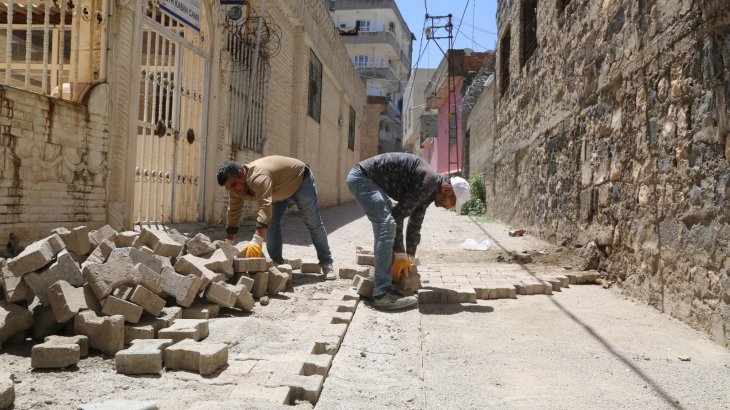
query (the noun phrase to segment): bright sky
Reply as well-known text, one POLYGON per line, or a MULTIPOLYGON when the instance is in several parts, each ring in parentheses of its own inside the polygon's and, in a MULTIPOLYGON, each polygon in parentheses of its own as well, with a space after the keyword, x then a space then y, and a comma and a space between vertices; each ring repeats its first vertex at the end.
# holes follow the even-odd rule
MULTIPOLYGON (((470 48, 476 51, 492 50, 496 49, 497 37, 496 18, 497 0, 396 0, 397 5, 409 28, 416 38, 413 43, 412 67, 436 68, 443 57, 442 52, 434 42, 438 43, 444 51, 448 48, 448 40, 444 39, 427 41, 423 33, 425 15, 436 16, 445 16, 452 13, 453 33, 455 37, 454 49, 470 48), (421 57, 419 62, 419 52, 421 57)), ((447 33, 445 27, 434 32, 436 37, 446 37, 447 33)), ((447 19, 434 21, 434 25, 446 25, 447 19)), ((432 22, 429 18, 428 25, 432 22)))

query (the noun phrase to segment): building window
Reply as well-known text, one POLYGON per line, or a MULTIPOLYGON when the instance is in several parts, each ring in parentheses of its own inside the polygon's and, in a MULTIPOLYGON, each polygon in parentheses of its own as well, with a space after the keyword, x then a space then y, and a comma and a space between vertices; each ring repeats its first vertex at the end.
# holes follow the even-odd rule
POLYGON ((339 28, 343 30, 347 29, 347 24, 345 23, 339 23, 339 28))
POLYGON ((354 63, 355 67, 367 67, 368 65, 368 56, 366 55, 355 55, 354 59, 354 63))
POLYGON ((390 23, 389 21, 388 29, 391 33, 395 33, 395 23, 391 21, 390 23))
POLYGON ((522 51, 521 66, 523 66, 532 55, 537 48, 537 0, 523 0, 522 5, 522 51))
POLYGON ((354 109, 351 105, 350 110, 349 120, 348 137, 348 149, 354 151, 355 141, 355 135, 356 123, 355 125, 356 118, 356 114, 354 109))
POLYGON ((555 0, 557 1, 557 5, 558 13, 561 14, 562 14, 568 4, 569 5, 571 2, 571 0, 555 0))
POLYGON ((500 58, 499 70, 500 86, 500 91, 503 95, 509 87, 510 77, 510 73, 509 69, 510 65, 510 46, 511 40, 510 31, 510 27, 508 27, 500 42, 499 52, 500 58))
POLYGON ((364 32, 368 32, 371 31, 370 28, 370 21, 368 20, 357 20, 357 23, 358 31, 364 32))
POLYGON ((311 49, 310 50, 309 90, 308 97, 308 115, 318 122, 320 122, 321 101, 322 89, 322 66, 320 61, 311 49))

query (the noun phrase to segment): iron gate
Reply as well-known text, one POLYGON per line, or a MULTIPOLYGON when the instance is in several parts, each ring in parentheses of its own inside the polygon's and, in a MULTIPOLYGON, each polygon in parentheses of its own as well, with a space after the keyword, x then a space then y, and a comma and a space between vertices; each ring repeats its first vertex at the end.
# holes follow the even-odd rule
POLYGON ((141 224, 192 222, 199 219, 201 173, 203 168, 205 118, 207 117, 207 72, 209 65, 208 44, 205 35, 205 14, 201 14, 201 32, 193 30, 161 9, 156 2, 149 2, 143 24, 138 115, 134 213, 136 223, 141 224))

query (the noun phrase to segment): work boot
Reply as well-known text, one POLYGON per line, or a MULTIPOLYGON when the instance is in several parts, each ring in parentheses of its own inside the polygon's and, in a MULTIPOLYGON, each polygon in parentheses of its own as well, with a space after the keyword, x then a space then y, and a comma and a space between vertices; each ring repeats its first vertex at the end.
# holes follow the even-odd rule
POLYGON ((326 280, 335 280, 336 278, 336 274, 334 270, 333 266, 334 265, 330 262, 322 264, 321 265, 322 273, 326 280))
POLYGON ((393 291, 391 291, 382 295, 373 297, 373 306, 380 310, 392 310, 401 309, 413 305, 417 303, 416 297, 412 296, 403 296, 393 291))

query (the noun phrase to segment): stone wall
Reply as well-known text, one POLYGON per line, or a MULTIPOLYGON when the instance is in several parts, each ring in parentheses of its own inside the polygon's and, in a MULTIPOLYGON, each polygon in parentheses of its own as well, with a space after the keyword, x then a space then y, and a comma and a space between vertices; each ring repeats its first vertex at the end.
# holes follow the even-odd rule
POLYGON ((488 211, 555 243, 583 246, 593 242, 600 259, 600 268, 616 278, 624 292, 709 334, 715 341, 730 347, 730 159, 728 116, 730 95, 730 3, 724 0, 614 1, 575 0, 558 2, 539 2, 537 9, 537 51, 525 59, 522 1, 500 1, 498 12, 499 42, 496 86, 492 93, 485 91, 483 98, 495 97, 496 128, 471 126, 471 138, 481 138, 493 152, 492 165, 486 160, 488 211), (507 56, 502 45, 509 32, 511 55, 507 56), (509 85, 505 80, 504 67, 509 66, 509 85))
POLYGON ((96 228, 106 223, 107 154, 109 149, 108 120, 106 113, 107 85, 98 85, 90 91, 83 105, 11 87, 0 85, 0 244, 4 245, 11 233, 18 235, 24 245, 37 238, 47 236, 54 227, 65 226, 70 228, 80 225, 96 228))

